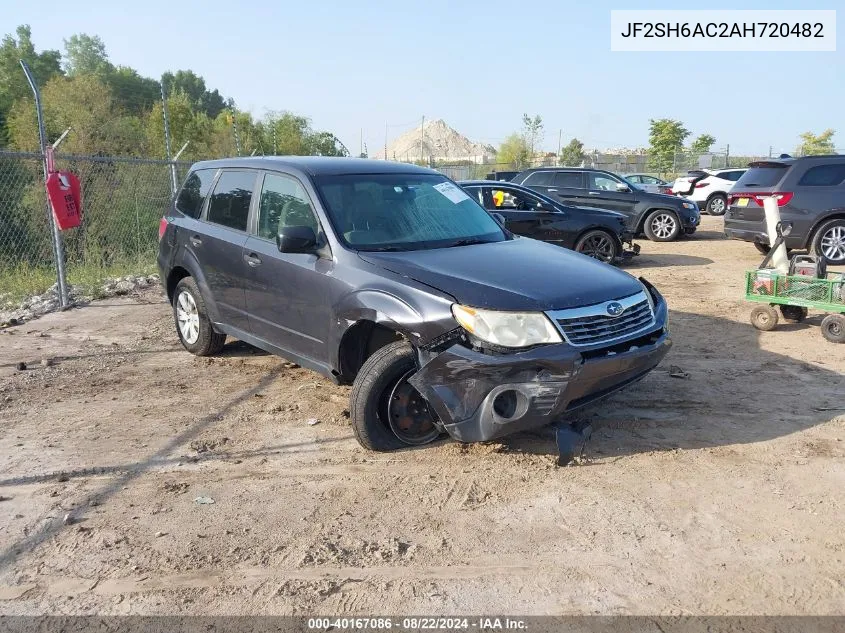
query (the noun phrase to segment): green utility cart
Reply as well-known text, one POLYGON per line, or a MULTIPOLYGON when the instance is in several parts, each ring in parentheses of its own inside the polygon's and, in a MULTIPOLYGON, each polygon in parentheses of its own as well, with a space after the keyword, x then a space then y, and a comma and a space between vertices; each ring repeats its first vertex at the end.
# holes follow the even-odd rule
POLYGON ((759 269, 746 272, 746 300, 761 304, 754 307, 751 313, 751 322, 757 330, 768 331, 773 330, 778 324, 779 316, 775 306, 779 306, 784 320, 790 322, 802 322, 806 317, 809 309, 830 313, 821 321, 822 334, 828 341, 845 344, 845 274, 837 273, 827 273, 824 278, 802 275, 784 275, 772 269, 759 269))

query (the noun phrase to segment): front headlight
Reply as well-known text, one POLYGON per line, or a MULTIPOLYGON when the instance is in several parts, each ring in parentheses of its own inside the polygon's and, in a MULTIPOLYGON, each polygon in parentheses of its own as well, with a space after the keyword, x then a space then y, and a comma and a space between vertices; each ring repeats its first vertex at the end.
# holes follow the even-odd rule
POLYGON ((480 339, 499 346, 517 348, 546 343, 561 343, 562 339, 558 331, 545 314, 533 312, 523 313, 486 310, 453 304, 452 309, 453 316, 464 329, 480 339))
POLYGON ((644 291, 651 310, 652 314, 655 314, 655 303, 654 298, 649 288, 644 284, 640 282, 644 291))
POLYGON ((684 208, 688 209, 693 210, 697 209, 697 205, 695 203, 687 202, 683 202, 682 204, 684 208))

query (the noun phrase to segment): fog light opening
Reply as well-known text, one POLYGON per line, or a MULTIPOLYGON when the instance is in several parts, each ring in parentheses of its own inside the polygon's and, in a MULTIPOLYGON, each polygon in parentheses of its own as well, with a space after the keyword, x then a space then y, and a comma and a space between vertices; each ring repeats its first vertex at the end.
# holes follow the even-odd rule
POLYGON ((493 403, 493 410, 496 415, 504 419, 510 419, 514 417, 517 407, 517 392, 514 390, 507 390, 497 395, 493 403))

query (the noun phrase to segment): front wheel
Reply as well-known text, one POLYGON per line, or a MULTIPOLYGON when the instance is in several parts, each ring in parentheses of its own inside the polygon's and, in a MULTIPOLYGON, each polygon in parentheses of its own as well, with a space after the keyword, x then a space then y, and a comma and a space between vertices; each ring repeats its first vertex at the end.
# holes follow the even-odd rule
POLYGON ((432 442, 441 434, 424 398, 407 381, 417 370, 415 354, 411 346, 405 341, 399 341, 378 349, 365 363, 354 380, 350 401, 350 415, 354 434, 357 440, 364 448, 375 451, 390 451, 409 445, 420 445, 432 442))
POLYGON ((826 340, 836 343, 845 343, 845 315, 839 314, 829 314, 821 321, 821 328, 822 334, 826 340))
POLYGON ((705 206, 705 211, 709 214, 715 216, 721 216, 725 214, 727 207, 727 199, 725 195, 721 194, 716 194, 708 200, 705 206))
POLYGON ((580 253, 607 263, 612 263, 619 257, 621 249, 619 240, 609 233, 605 231, 596 229, 588 231, 577 240, 574 250, 580 253))
POLYGON ((185 277, 179 281, 173 294, 173 311, 177 332, 181 342, 187 351, 198 356, 205 356, 217 353, 222 349, 225 343, 226 335, 221 333, 215 332, 209 318, 204 300, 195 281, 192 277, 185 277))
POLYGON ((677 239, 682 230, 680 221, 678 217, 674 212, 666 210, 656 210, 649 215, 646 220, 644 226, 644 231, 646 235, 651 241, 660 242, 669 242, 677 239))

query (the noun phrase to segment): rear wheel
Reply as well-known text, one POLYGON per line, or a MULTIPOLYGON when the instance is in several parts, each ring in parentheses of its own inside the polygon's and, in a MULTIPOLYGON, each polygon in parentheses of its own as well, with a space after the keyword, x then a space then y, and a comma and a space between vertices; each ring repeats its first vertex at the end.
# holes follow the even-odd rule
POLYGON ((821 324, 822 333, 825 339, 831 342, 838 343, 845 343, 845 315, 839 314, 830 314, 824 318, 821 324))
POLYGON ((350 402, 350 416, 355 437, 364 448, 375 451, 390 451, 409 445, 420 445, 432 442, 440 435, 440 431, 426 402, 408 380, 417 370, 415 354, 411 346, 405 341, 399 341, 380 348, 364 363, 353 384, 350 402))
POLYGON ((725 214, 727 207, 727 197, 723 194, 716 194, 706 201, 705 211, 711 215, 716 216, 721 216, 725 214))
POLYGON ((845 219, 833 219, 821 225, 816 232, 812 241, 812 248, 814 253, 818 256, 822 256, 827 259, 829 264, 838 265, 845 264, 845 219))
POLYGON ((577 240, 574 250, 580 253, 607 263, 612 263, 620 254, 620 247, 619 240, 609 233, 605 231, 596 229, 588 231, 577 240))
POLYGON ((781 305, 780 308, 781 313, 785 321, 795 323, 799 323, 805 320, 808 314, 808 310, 807 307, 787 305, 781 305))
POLYGON ((772 306, 766 305, 759 305, 752 310, 750 319, 753 326, 757 329, 763 331, 771 331, 778 325, 778 313, 772 306))
POLYGON ((677 239, 681 232, 681 224, 679 218, 674 212, 666 210, 655 210, 647 218, 644 224, 644 231, 646 235, 650 240, 658 242, 669 242, 677 239))
POLYGON ((178 282, 173 294, 173 310, 176 327, 179 338, 186 350, 198 356, 205 356, 217 353, 222 349, 225 343, 226 335, 214 331, 208 315, 204 300, 195 281, 192 277, 185 277, 178 282))

